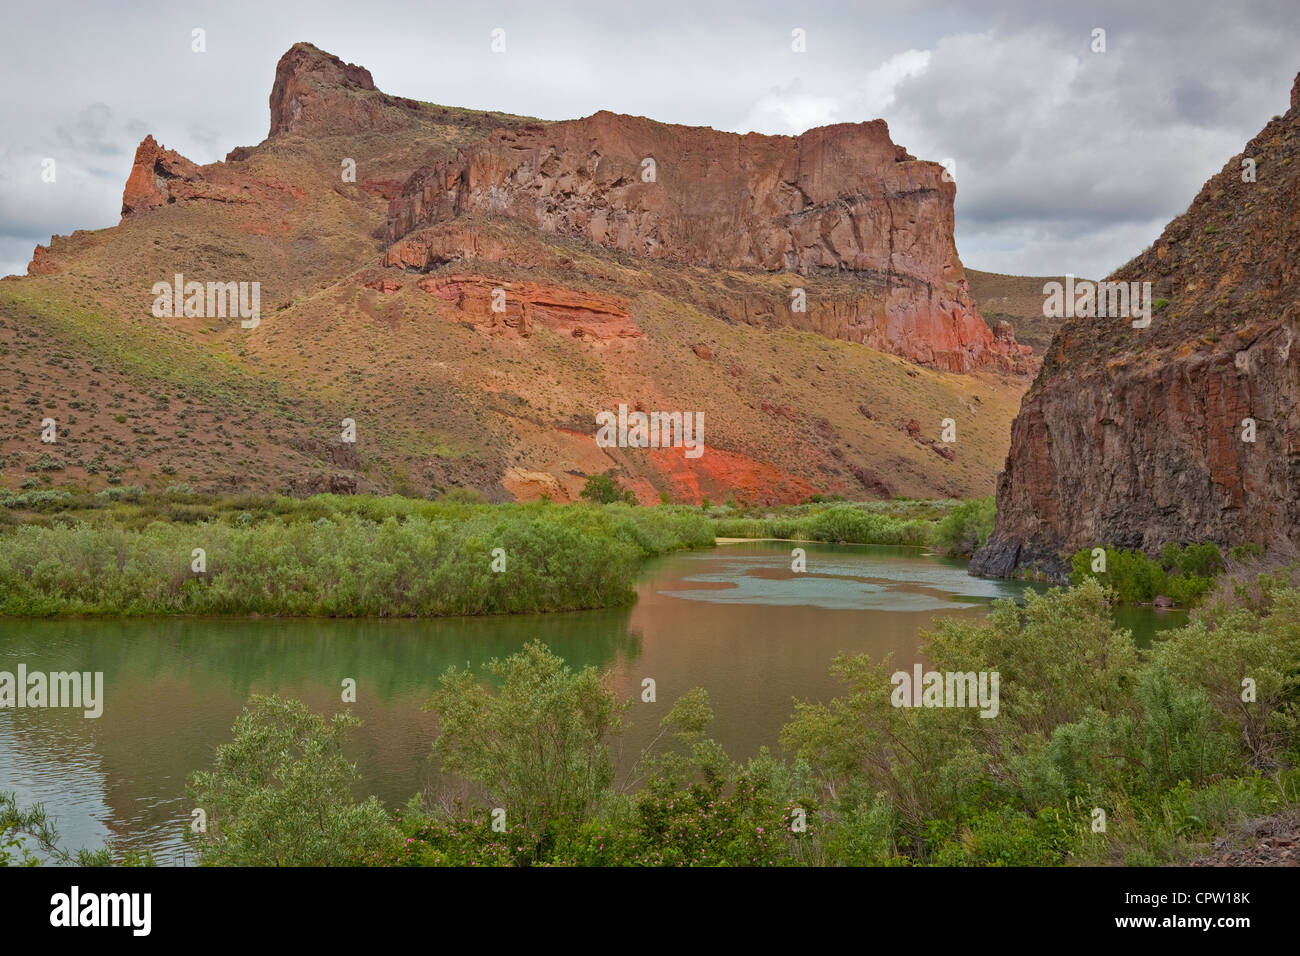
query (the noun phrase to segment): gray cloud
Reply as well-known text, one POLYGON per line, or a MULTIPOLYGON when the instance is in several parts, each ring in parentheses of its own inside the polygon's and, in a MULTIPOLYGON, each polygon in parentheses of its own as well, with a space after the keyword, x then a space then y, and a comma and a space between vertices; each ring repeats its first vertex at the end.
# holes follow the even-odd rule
POLYGON ((104 103, 94 103, 80 111, 71 123, 55 128, 56 138, 62 148, 75 152, 111 156, 122 152, 122 146, 112 134, 113 122, 112 110, 104 103))

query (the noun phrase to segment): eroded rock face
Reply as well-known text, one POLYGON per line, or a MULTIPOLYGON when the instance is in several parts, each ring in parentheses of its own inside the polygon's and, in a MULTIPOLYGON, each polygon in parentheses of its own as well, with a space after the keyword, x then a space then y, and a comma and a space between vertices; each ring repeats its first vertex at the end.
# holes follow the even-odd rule
POLYGON ((1112 276, 1119 281, 1150 281, 1157 308, 1150 328, 1138 329, 1119 319, 1073 320, 1060 329, 1012 427, 1011 450, 997 487, 998 514, 995 532, 971 564, 975 573, 1006 575, 1029 565, 1060 575, 1068 569, 1063 554, 1108 544, 1155 551, 1167 543, 1215 542, 1222 547, 1249 542, 1269 546, 1281 539, 1300 542, 1300 266, 1294 255, 1300 244, 1300 137, 1300 106, 1293 95, 1291 111, 1270 124, 1203 187, 1188 211, 1171 223, 1155 244, 1112 276), (1242 181, 1244 159, 1255 160, 1255 181, 1242 181))
POLYGON ((633 323, 624 302, 594 294, 532 282, 511 282, 478 275, 439 274, 425 277, 417 283, 418 288, 443 300, 459 315, 494 334, 515 334, 528 338, 539 325, 566 336, 591 342, 634 339, 644 333, 633 323), (500 289, 502 310, 494 309, 494 292, 500 289))
MULTIPOLYGON (((960 470, 889 428, 916 377, 924 405, 954 406, 969 384, 841 347, 785 355, 784 340, 755 331, 789 327, 866 345, 954 372, 994 359, 1015 363, 1014 339, 991 335, 969 303, 951 241, 952 183, 890 143, 883 123, 835 127, 796 138, 731 135, 604 114, 576 124, 543 124, 503 114, 432 106, 375 91, 366 73, 303 43, 282 58, 271 99, 272 136, 201 168, 149 138, 141 145, 124 198, 124 226, 54 239, 33 254, 33 286, 81 297, 149 332, 152 283, 181 271, 191 278, 263 280, 264 330, 251 338, 250 361, 273 363, 302 398, 301 416, 288 421, 269 402, 237 426, 234 454, 205 450, 187 468, 189 482, 226 491, 290 487, 298 493, 391 491, 399 470, 423 491, 470 485, 495 500, 544 494, 577 498, 587 474, 612 472, 648 504, 667 491, 678 502, 735 497, 750 503, 794 502, 829 492, 857 496, 988 494, 989 460, 959 450, 960 470), (320 444, 319 422, 338 421, 326 355, 357 332, 396 343, 398 330, 414 348, 366 353, 362 368, 392 370, 393 393, 356 389, 356 400, 402 404, 413 441, 369 448, 380 467, 371 480, 352 446, 320 444), (712 423, 707 455, 692 460, 680 449, 602 449, 593 439, 592 412, 626 400, 647 408, 704 410, 712 423), (445 159, 453 182, 464 169, 467 202, 496 163, 505 171, 465 212, 419 226, 383 246, 390 202, 413 201, 406 184, 414 170, 445 159), (555 155, 529 179, 515 148, 530 136, 555 155), (491 289, 508 290, 506 313, 491 311, 491 289), (357 160, 356 182, 339 176, 341 158, 357 160), (654 183, 640 179, 645 158, 657 159, 654 183), (444 459, 445 436, 468 453, 444 459), (807 291, 806 310, 791 307, 795 288, 807 291), (546 145, 550 130, 570 128, 564 141, 546 145), (469 356, 458 349, 467 339, 482 347, 469 356), (752 329, 720 330, 718 318, 752 329), (85 274, 93 291, 76 290, 85 274)), ((992 412, 1004 423, 1011 387, 990 377, 992 412)), ((188 334, 187 324, 166 323, 166 334, 188 334)))
POLYGON ((122 217, 126 219, 168 204, 200 200, 247 206, 274 194, 300 200, 305 194, 300 187, 272 178, 259 180, 220 164, 200 167, 175 151, 164 148, 149 134, 138 147, 123 194, 122 217))
POLYGON ((278 62, 270 100, 271 120, 270 135, 289 132, 301 124, 317 124, 359 127, 374 126, 382 113, 382 104, 378 99, 350 95, 350 91, 374 91, 375 87, 370 73, 366 68, 345 62, 308 44, 299 43, 290 48, 278 62))
MULTIPOLYGON (((1021 354, 1014 341, 996 340, 971 299, 953 242, 953 186, 938 164, 918 161, 893 144, 884 121, 817 128, 797 137, 730 134, 603 112, 582 120, 501 130, 454 159, 417 172, 389 205, 387 264, 423 269, 439 263, 427 240, 428 228, 467 216, 508 217, 547 233, 580 239, 643 257, 713 268, 853 277, 863 282, 854 301, 809 301, 805 312, 791 311, 788 322, 958 372, 987 363, 1013 366, 1021 354)), ((747 321, 750 307, 732 298, 719 304, 722 314, 747 321)), ((752 306, 760 312, 792 310, 770 300, 752 306)))
MULTIPOLYGON (((790 326, 897 355, 921 365, 956 372, 968 372, 981 367, 994 367, 1016 374, 1029 374, 1032 349, 1017 344, 1009 328, 1003 337, 994 336, 978 312, 955 306, 937 293, 936 287, 894 276, 888 284, 869 279, 848 283, 836 283, 835 288, 808 294, 805 312, 791 311, 787 298, 752 286, 699 290, 698 307, 737 322, 766 327, 790 326)), ((959 285, 963 296, 967 295, 964 282, 959 285)))
POLYGON ((508 250, 507 243, 498 235, 463 222, 452 222, 436 228, 421 230, 389 245, 384 256, 383 265, 424 272, 442 265, 467 259, 479 259, 491 262, 504 262, 508 260, 517 264, 522 264, 514 250, 508 250))
POLYGON ((34 250, 32 258, 27 267, 27 275, 42 275, 53 274, 60 271, 50 256, 50 247, 42 245, 37 245, 34 250))
POLYGON ((1294 539, 1300 522, 1300 324, 1295 315, 1252 341, 1230 350, 1198 350, 1181 359, 1172 355, 1119 368, 1083 371, 1041 389, 1027 402, 1012 428, 1012 452, 998 484, 998 528, 972 567, 979 572, 1006 575, 1021 565, 1034 565, 1060 575, 1068 568, 1060 553, 1110 544, 1154 552, 1167 543, 1212 540, 1224 547, 1248 541, 1269 545, 1280 535, 1294 539), (1241 441, 1243 419, 1254 417, 1258 424, 1256 443, 1241 441))
POLYGON ((165 149, 149 134, 137 148, 131 172, 124 188, 122 210, 123 217, 175 201, 172 192, 173 184, 195 183, 203 179, 198 166, 175 151, 165 149))

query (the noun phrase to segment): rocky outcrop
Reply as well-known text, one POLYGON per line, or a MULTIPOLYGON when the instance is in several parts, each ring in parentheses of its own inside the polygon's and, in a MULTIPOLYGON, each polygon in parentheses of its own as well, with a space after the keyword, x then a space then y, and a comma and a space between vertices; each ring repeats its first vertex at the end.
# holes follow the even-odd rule
POLYGON ((235 173, 217 164, 202 168, 175 151, 165 149, 148 134, 137 148, 133 166, 124 189, 121 216, 125 219, 155 208, 179 202, 199 200, 238 204, 251 204, 258 198, 277 192, 300 198, 304 195, 301 188, 273 179, 261 181, 235 173))
MULTIPOLYGON (((300 42, 293 45, 278 61, 270 99, 270 137, 298 134, 316 137, 353 134, 366 131, 408 131, 414 118, 457 127, 473 127, 485 133, 496 127, 514 124, 514 117, 446 108, 384 93, 375 87, 371 73, 364 67, 349 63, 308 43, 300 42)), ((401 182, 382 179, 363 182, 363 188, 396 191, 401 182)), ((409 174, 409 165, 401 174, 409 174)))
POLYGON ((1136 330, 1125 319, 1073 319, 1060 329, 1012 427, 1011 450, 998 483, 996 528, 971 565, 975 573, 1006 575, 1028 565, 1062 575, 1068 552, 1109 544, 1153 551, 1170 542, 1214 541, 1222 547, 1249 542, 1268 546, 1281 539, 1300 542, 1300 260, 1300 107, 1293 92, 1291 111, 1269 125, 1204 186, 1187 212, 1170 223, 1157 242, 1110 278, 1151 283, 1155 312, 1150 327, 1136 330))
POLYGON ((33 276, 54 274, 60 271, 59 267, 50 256, 50 247, 38 244, 34 249, 33 256, 27 267, 27 274, 33 276))
MULTIPOLYGON (((568 125, 403 100, 374 89, 368 73, 301 43, 276 68, 269 138, 200 167, 148 137, 139 150, 123 198, 123 225, 51 240, 33 254, 30 277, 3 284, 5 308, 54 342, 76 331, 57 313, 66 307, 91 309, 123 334, 196 359, 195 374, 220 373, 247 415, 222 414, 220 440, 190 442, 181 456, 163 439, 69 451, 69 480, 95 488, 113 473, 137 474, 155 488, 183 480, 206 491, 273 490, 441 494, 453 486, 475 487, 490 500, 525 497, 577 498, 589 474, 613 473, 642 500, 791 502, 817 495, 940 497, 988 495, 1021 383, 990 375, 925 374, 914 362, 954 371, 1015 365, 1014 340, 991 332, 970 304, 951 239, 952 183, 892 144, 882 123, 833 127, 796 138, 732 135, 604 114, 568 125), (263 324, 252 334, 154 318, 150 289, 180 272, 198 281, 260 281, 263 324), (594 441, 593 413, 625 402, 649 409, 700 411, 710 423, 707 453, 696 460, 680 449, 605 449, 594 441), (888 424, 901 415, 936 425, 928 409, 954 414, 978 392, 1000 440, 963 444, 955 461, 888 424), (430 211, 439 194, 410 188, 441 162, 469 204, 442 220, 430 211), (420 224, 385 243, 392 203, 406 204, 420 224), (345 414, 361 424, 360 445, 328 445, 345 414), (491 309, 496 288, 506 291, 505 311, 491 309), (399 429, 376 441, 376 420, 399 429)), ((79 392, 86 420, 59 441, 126 434, 110 409, 143 383, 124 358, 86 353, 79 336, 65 352, 87 358, 41 366, 45 398, 79 392)), ((153 410, 149 432, 207 434, 174 404, 153 410)), ((0 453, 18 462, 0 478, 12 485, 41 453, 15 433, 0 453)), ((0 329, 16 355, 20 322, 0 329)))
POLYGON ((527 338, 540 326, 562 335, 591 342, 633 339, 642 335, 621 301, 584 292, 531 282, 513 282, 476 275, 440 274, 425 277, 417 283, 418 287, 446 302, 456 315, 484 327, 493 334, 515 334, 527 338), (494 300, 501 304, 494 308, 494 300))
POLYGON ((270 135, 286 133, 300 126, 373 127, 382 115, 383 104, 378 98, 355 96, 354 92, 376 90, 370 72, 363 67, 348 63, 309 44, 297 43, 283 55, 277 65, 270 101, 270 135))
MULTIPOLYGON (((506 239, 493 230, 480 228, 476 224, 457 221, 434 228, 421 230, 389 245, 383 259, 383 265, 412 271, 427 272, 440 266, 469 259, 524 265, 537 265, 537 260, 520 256, 520 248, 516 245, 512 248, 506 239)), ((555 261, 552 256, 542 260, 549 265, 555 261)))
POLYGON ((993 334, 978 312, 948 307, 936 297, 935 288, 897 278, 891 288, 869 279, 835 283, 823 288, 808 287, 804 311, 791 310, 788 290, 776 293, 760 284, 728 283, 724 286, 701 287, 692 299, 699 308, 737 322, 770 328, 790 326, 897 355, 915 363, 951 372, 968 372, 981 367, 992 367, 1016 374, 1030 373, 1032 349, 1017 344, 1008 322, 1000 334, 993 334))
MULTIPOLYGON (((750 272, 730 273, 724 277, 701 270, 687 279, 679 272, 643 270, 637 285, 691 301, 696 308, 731 321, 768 329, 794 327, 901 356, 913 362, 953 372, 967 372, 977 367, 992 367, 1018 375, 1032 372, 1032 349, 1017 344, 1009 322, 993 333, 976 312, 961 312, 955 317, 931 306, 933 290, 916 285, 913 300, 890 310, 887 282, 872 277, 786 275, 775 285, 769 275, 750 272), (796 289, 803 289, 802 309, 794 309, 792 295, 796 289)), ((382 265, 407 271, 434 272, 449 268, 498 266, 504 274, 520 269, 572 275, 570 281, 607 283, 619 277, 609 272, 589 276, 573 273, 573 261, 518 229, 508 229, 477 214, 471 214, 411 233, 389 245, 382 265)))
POLYGON ((200 167, 173 150, 166 150, 149 135, 138 146, 131 171, 124 189, 121 214, 124 218, 135 213, 176 201, 172 191, 173 184, 196 183, 203 179, 200 167))
MULTIPOLYGON (((1011 342, 996 339, 971 300, 953 242, 953 184, 938 164, 918 161, 892 142, 884 121, 821 127, 797 137, 730 134, 603 112, 581 120, 500 130, 456 157, 417 172, 389 205, 387 262, 421 270, 439 263, 426 241, 408 238, 465 216, 506 217, 546 233, 580 239, 645 258, 712 268, 846 277, 859 281, 854 302, 808 300, 805 311, 766 297, 757 310, 795 313, 789 324, 801 325, 953 371, 967 371, 984 364, 1011 364, 1023 353, 1011 342)), ((724 297, 717 310, 748 322, 733 297, 724 297)))

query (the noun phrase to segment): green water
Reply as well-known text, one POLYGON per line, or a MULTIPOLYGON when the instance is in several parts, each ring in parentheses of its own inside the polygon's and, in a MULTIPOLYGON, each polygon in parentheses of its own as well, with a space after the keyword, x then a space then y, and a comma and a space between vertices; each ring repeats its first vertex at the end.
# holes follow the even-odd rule
MULTIPOLYGON (((494 656, 507 656, 533 637, 546 642, 572 664, 608 668, 621 694, 636 699, 619 761, 622 778, 676 697, 693 686, 706 687, 717 715, 714 735, 735 758, 751 757, 763 744, 774 748, 795 698, 824 699, 840 691, 827 666, 840 653, 892 654, 902 667, 915 661, 919 635, 938 616, 979 617, 992 599, 1021 596, 1024 584, 970 578, 962 563, 928 556, 917 549, 806 544, 807 573, 791 573, 790 544, 756 541, 663 558, 645 567, 635 606, 615 610, 515 617, 387 621, 291 620, 0 621, 0 671, 103 671, 105 704, 98 720, 64 709, 0 710, 0 790, 16 790, 24 803, 44 801, 69 846, 152 847, 160 863, 184 862, 183 829, 191 818, 184 780, 191 771, 209 766, 215 747, 229 739, 232 720, 252 693, 276 693, 301 699, 320 712, 350 709, 365 722, 355 733, 353 754, 364 777, 358 793, 377 793, 390 807, 445 784, 427 760, 435 721, 423 708, 442 671, 452 664, 479 667, 494 656), (357 703, 341 703, 341 683, 349 677, 357 683, 357 703), (656 703, 639 702, 645 676, 657 684, 656 703)), ((1160 628, 1183 624, 1183 615, 1123 608, 1120 621, 1142 645, 1160 628)))

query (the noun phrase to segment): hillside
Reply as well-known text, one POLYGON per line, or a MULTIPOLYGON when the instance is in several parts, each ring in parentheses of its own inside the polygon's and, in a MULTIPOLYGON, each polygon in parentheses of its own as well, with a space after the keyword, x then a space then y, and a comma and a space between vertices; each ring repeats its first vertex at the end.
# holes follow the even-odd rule
POLYGON ((366 70, 299 43, 276 66, 268 139, 201 168, 147 137, 125 186, 122 223, 38 246, 26 278, 0 281, 0 407, 16 424, 0 436, 0 486, 188 484, 197 491, 393 491, 424 496, 467 485, 494 499, 574 498, 589 474, 609 472, 645 500, 796 501, 817 492, 857 497, 989 495, 1031 359, 1009 329, 991 330, 980 315, 952 243, 952 183, 890 142, 883 122, 828 127, 796 137, 737 136, 606 114, 559 123, 444 107, 381 93, 366 70), (697 410, 705 413, 707 454, 691 460, 680 449, 599 448, 593 416, 622 403, 645 410, 697 410), (248 329, 230 315, 157 317, 153 288, 179 274, 188 282, 260 283, 261 321, 248 329), (945 418, 958 422, 958 442, 937 442, 945 418), (657 183, 638 176, 649 151, 657 158, 657 183), (38 440, 46 417, 58 423, 55 445, 38 440), (356 444, 339 440, 345 417, 356 421, 356 444), (497 288, 505 291, 503 313, 491 309, 497 288), (790 307, 801 289, 807 310, 790 307))
POLYGON ((1045 354, 1063 320, 1044 316, 1044 286, 1051 282, 1063 283, 1066 279, 1060 276, 1046 277, 1015 276, 977 271, 968 267, 965 271, 971 295, 985 321, 995 330, 999 322, 1009 322, 1013 328, 1016 341, 1031 348, 1039 360, 1045 354))

